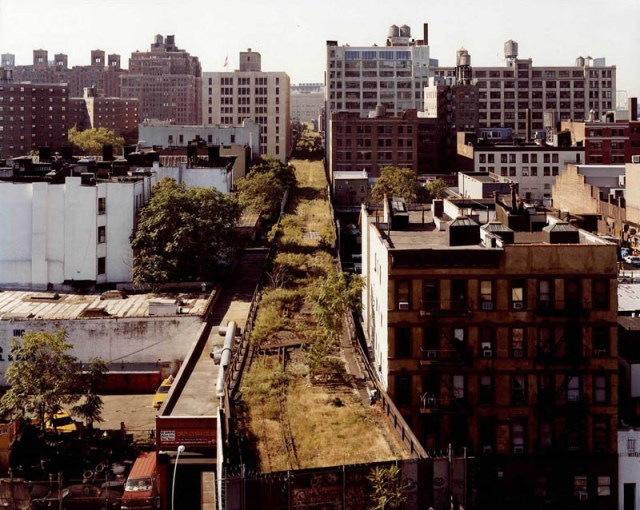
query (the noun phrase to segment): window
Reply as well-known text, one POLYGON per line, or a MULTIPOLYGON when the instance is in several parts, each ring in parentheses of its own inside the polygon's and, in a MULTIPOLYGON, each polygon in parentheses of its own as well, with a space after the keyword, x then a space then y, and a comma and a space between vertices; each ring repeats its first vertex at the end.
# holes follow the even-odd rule
POLYGON ((399 310, 410 310, 410 290, 411 286, 409 280, 397 280, 396 283, 397 290, 396 295, 396 308, 399 310))
POLYGON ((525 424, 524 420, 520 419, 516 419, 511 422, 510 431, 512 452, 516 454, 521 454, 525 452, 525 424))
POLYGON ((465 392, 464 377, 463 375, 453 375, 453 397, 458 400, 463 400, 465 396, 465 392))
POLYGON ((106 198, 98 198, 98 213, 99 215, 106 214, 106 198))
POLYGON ((515 358, 520 358, 524 357, 525 348, 524 339, 524 327, 515 327, 511 329, 511 346, 512 356, 515 358))
POLYGON ((395 396, 394 401, 397 406, 403 406, 411 404, 411 380, 410 376, 404 375, 400 375, 395 378, 396 383, 395 388, 395 396))
POLYGON ((456 310, 461 310, 467 308, 467 281, 461 279, 451 280, 451 309, 456 310))
POLYGON ((553 309, 553 294, 552 292, 553 288, 552 284, 552 280, 545 279, 538 281, 538 298, 537 303, 539 309, 553 309))
POLYGON ((400 328, 396 328, 395 345, 395 358, 407 358, 411 357, 411 328, 404 327, 400 328))
POLYGON ((576 375, 568 376, 566 394, 566 399, 568 403, 577 403, 581 401, 581 380, 580 376, 576 375))
POLYGON ((493 329, 489 327, 481 327, 479 332, 480 340, 480 345, 481 349, 480 356, 484 358, 493 358, 493 329))
POLYGON ((480 294, 481 310, 489 311, 494 309, 493 296, 493 282, 490 280, 480 280, 480 294))
POLYGON ((553 429, 551 423, 546 421, 539 421, 538 426, 538 448, 544 451, 552 446, 553 438, 553 429))
POLYGON ((565 280, 565 292, 564 296, 565 300, 565 309, 581 309, 581 293, 581 283, 579 279, 572 278, 565 280))
POLYGON ((608 396, 609 395, 608 388, 608 377, 605 375, 594 375, 594 403, 599 404, 607 404, 609 399, 608 396))
POLYGON ((609 420, 607 416, 594 416, 593 421, 593 448, 595 452, 605 452, 609 450, 608 446, 609 428, 609 420))
POLYGON ((105 257, 101 257, 99 258, 98 259, 98 275, 102 275, 106 273, 106 259, 105 257))
POLYGON ((99 226, 98 229, 98 243, 105 243, 106 241, 106 227, 104 226, 99 226))
POLYGON ((592 280, 592 308, 596 310, 609 310, 609 284, 608 280, 599 278, 592 280))
POLYGON ((608 476, 597 476, 597 496, 611 496, 611 478, 608 476))
POLYGON ((478 404, 487 405, 493 404, 493 381, 491 375, 481 375, 479 379, 478 404))
POLYGON ((511 280, 511 306, 513 310, 521 310, 525 308, 524 304, 525 294, 525 284, 524 280, 516 280, 511 280))
POLYGON ((605 357, 609 355, 609 326, 596 326, 592 328, 592 333, 593 355, 597 357, 605 357))
POLYGON ((423 309, 428 310, 438 309, 440 305, 439 302, 439 284, 438 280, 423 280, 423 309))
POLYGON ((574 491, 575 495, 579 498, 586 498, 588 494, 587 489, 588 489, 587 480, 587 476, 574 476, 574 491))
POLYGON ((526 392, 526 376, 523 374, 519 374, 511 376, 511 405, 524 405, 527 403, 526 392))

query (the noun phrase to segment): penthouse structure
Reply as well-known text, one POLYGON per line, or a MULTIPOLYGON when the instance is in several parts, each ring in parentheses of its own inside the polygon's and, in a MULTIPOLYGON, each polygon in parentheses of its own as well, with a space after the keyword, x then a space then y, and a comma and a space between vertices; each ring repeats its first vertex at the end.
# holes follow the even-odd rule
POLYGON ((240 69, 230 72, 214 72, 204 73, 203 100, 203 117, 205 126, 221 125, 240 126, 247 118, 260 126, 260 136, 259 143, 261 155, 269 155, 284 162, 292 150, 292 139, 290 129, 290 78, 285 72, 266 72, 261 69, 261 54, 249 49, 245 52, 240 52, 240 69))
POLYGON ((141 119, 151 119, 168 120, 176 124, 201 124, 201 83, 202 75, 200 62, 197 57, 191 56, 188 52, 177 47, 173 35, 164 36, 157 34, 148 52, 133 52, 129 61, 129 72, 120 78, 121 97, 133 97, 139 99, 139 115, 141 119))
POLYGON ((616 508, 617 500, 617 287, 616 245, 549 216, 519 201, 514 191, 509 200, 434 200, 432 217, 422 211, 411 212, 400 202, 387 200, 384 212, 362 209, 362 266, 366 284, 363 294, 364 327, 379 378, 427 450, 439 451, 451 444, 456 449, 465 448, 477 456, 478 507, 568 508, 587 500, 598 508, 616 508))
POLYGON ((68 55, 61 53, 55 54, 53 60, 49 60, 49 54, 47 50, 39 49, 33 51, 33 60, 31 65, 16 65, 14 54, 2 54, 2 67, 12 71, 14 81, 20 82, 25 81, 41 84, 46 83, 65 83, 71 97, 81 97, 85 87, 95 87, 105 91, 106 96, 120 96, 120 77, 128 71, 121 69, 121 59, 119 54, 105 54, 105 51, 98 49, 90 51, 90 65, 68 67, 68 55))

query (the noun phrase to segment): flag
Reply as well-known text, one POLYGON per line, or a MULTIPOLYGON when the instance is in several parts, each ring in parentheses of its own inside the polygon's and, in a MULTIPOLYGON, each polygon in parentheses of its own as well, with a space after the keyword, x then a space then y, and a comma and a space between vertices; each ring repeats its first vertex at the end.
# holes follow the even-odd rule
POLYGON ((224 66, 222 66, 226 68, 228 65, 228 56, 225 57, 224 66))

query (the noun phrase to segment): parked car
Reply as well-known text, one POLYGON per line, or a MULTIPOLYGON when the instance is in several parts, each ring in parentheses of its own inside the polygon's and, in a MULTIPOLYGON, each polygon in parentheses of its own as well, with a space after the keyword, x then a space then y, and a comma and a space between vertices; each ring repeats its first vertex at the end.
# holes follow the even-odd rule
POLYGON ((629 264, 636 266, 640 266, 640 256, 630 255, 626 255, 628 256, 624 257, 624 261, 629 264))
POLYGON ((52 432, 60 434, 71 434, 77 432, 76 424, 68 412, 64 409, 60 408, 54 415, 45 414, 45 424, 47 432, 52 432))
POLYGON ((162 381, 153 398, 153 409, 160 409, 166 397, 169 392, 174 379, 172 375, 162 381))

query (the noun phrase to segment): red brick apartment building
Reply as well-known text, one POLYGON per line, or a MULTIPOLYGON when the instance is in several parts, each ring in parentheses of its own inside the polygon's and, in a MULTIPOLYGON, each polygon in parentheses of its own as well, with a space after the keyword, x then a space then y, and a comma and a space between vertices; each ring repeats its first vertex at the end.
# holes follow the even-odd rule
POLYGON ((383 216, 362 209, 362 263, 366 286, 363 295, 364 326, 380 380, 428 451, 445 451, 450 443, 458 452, 464 449, 475 457, 478 508, 617 508, 617 298, 616 245, 521 204, 514 194, 506 203, 498 199, 493 209, 470 200, 434 201, 434 217, 389 204, 383 216), (483 224, 494 212, 496 220, 483 224))

